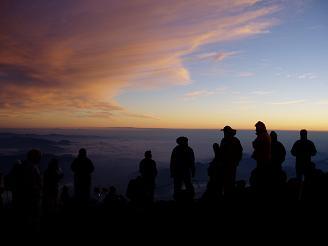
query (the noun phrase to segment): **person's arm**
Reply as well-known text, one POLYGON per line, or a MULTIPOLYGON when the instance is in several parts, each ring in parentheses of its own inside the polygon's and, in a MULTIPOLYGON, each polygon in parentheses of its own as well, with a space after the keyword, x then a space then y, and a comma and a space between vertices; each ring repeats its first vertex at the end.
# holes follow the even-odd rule
POLYGON ((195 164, 195 160, 194 151, 191 149, 190 148, 191 152, 191 169, 192 177, 195 177, 195 170, 196 172, 195 164))
POLYGON ((281 143, 282 156, 282 160, 280 161, 284 162, 286 157, 286 150, 283 144, 281 143))
POLYGON ((158 173, 157 166, 156 162, 154 160, 154 177, 156 177, 158 173))
POLYGON ((143 161, 140 161, 139 166, 139 173, 142 174, 144 173, 144 168, 143 161))
POLYGON ((311 155, 314 156, 317 154, 317 151, 315 146, 313 142, 312 143, 312 148, 311 155))
POLYGON ((170 171, 171 177, 174 177, 175 172, 176 158, 176 149, 173 149, 171 156, 170 163, 170 171))
POLYGON ((291 154, 294 156, 298 155, 297 154, 297 142, 295 143, 294 144, 291 150, 291 154))
POLYGON ((239 147, 238 154, 238 161, 239 163, 242 159, 243 153, 243 148, 239 140, 238 141, 238 149, 239 147))

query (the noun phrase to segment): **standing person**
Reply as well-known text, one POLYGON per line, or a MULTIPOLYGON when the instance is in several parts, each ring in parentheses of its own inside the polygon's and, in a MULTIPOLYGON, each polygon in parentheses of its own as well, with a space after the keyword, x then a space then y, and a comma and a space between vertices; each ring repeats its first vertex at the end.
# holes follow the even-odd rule
POLYGON ((285 160, 286 152, 284 145, 280 142, 278 140, 278 136, 276 132, 275 131, 271 131, 270 135, 271 139, 271 162, 274 168, 279 170, 282 168, 282 164, 285 160))
POLYGON ((47 168, 44 173, 43 178, 43 205, 45 212, 55 212, 57 208, 58 199, 59 187, 59 181, 63 178, 63 174, 60 168, 59 169, 58 160, 54 158, 50 160, 50 161, 47 168))
POLYGON ((147 194, 148 199, 149 197, 149 201, 153 201, 154 199, 155 184, 155 180, 157 175, 157 170, 156 163, 152 158, 152 154, 150 150, 149 150, 145 152, 144 156, 145 158, 140 162, 139 167, 139 171, 145 183, 147 194))
POLYGON ((314 143, 307 138, 307 130, 304 129, 300 131, 300 140, 297 140, 294 144, 291 151, 291 154, 296 157, 296 167, 295 165, 297 179, 302 180, 302 179, 306 174, 307 169, 310 167, 311 163, 311 157, 316 155, 317 151, 315 146, 314 143))
POLYGON ((173 149, 171 157, 170 166, 171 177, 173 178, 174 182, 174 197, 177 198, 181 193, 183 184, 185 185, 186 193, 193 197, 195 192, 193 184, 192 179, 195 175, 195 159, 193 149, 188 146, 188 137, 178 137, 176 141, 178 145, 173 149))
POLYGON ((254 150, 252 157, 257 161, 257 166, 258 168, 267 167, 270 165, 271 157, 271 139, 267 131, 266 127, 264 123, 260 121, 259 121, 255 124, 256 130, 256 135, 257 135, 256 139, 252 142, 254 150))
POLYGON ((86 149, 83 148, 79 150, 79 153, 77 157, 73 162, 71 166, 71 170, 73 171, 74 175, 74 187, 75 195, 76 199, 80 202, 88 202, 90 198, 91 186, 91 175, 94 170, 94 166, 91 160, 87 157, 87 153, 86 149))
POLYGON ((213 160, 209 163, 208 172, 209 180, 208 182, 206 191, 204 195, 209 197, 212 198, 216 198, 221 196, 222 194, 222 186, 223 181, 222 176, 222 167, 220 159, 220 147, 218 143, 214 143, 213 146, 214 156, 213 160))
POLYGON ((231 194, 234 189, 235 185, 236 175, 236 170, 239 163, 242 158, 243 149, 240 142, 238 138, 235 137, 236 131, 229 126, 225 126, 222 130, 224 133, 224 137, 221 142, 220 149, 220 155, 222 163, 223 179, 223 191, 224 195, 231 194))
POLYGON ((27 159, 21 164, 15 167, 16 169, 14 174, 15 176, 14 180, 15 182, 15 202, 17 206, 18 211, 19 219, 23 219, 23 222, 27 222, 31 227, 27 229, 35 230, 39 230, 40 220, 40 208, 41 202, 42 180, 40 172, 39 166, 42 156, 41 152, 36 149, 31 149, 27 154, 27 159))

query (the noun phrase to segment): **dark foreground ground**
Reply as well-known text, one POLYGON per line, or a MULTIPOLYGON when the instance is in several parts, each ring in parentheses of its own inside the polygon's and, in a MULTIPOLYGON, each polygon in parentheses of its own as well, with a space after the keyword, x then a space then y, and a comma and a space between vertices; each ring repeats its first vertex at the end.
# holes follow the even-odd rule
POLYGON ((155 244, 163 242, 175 244, 179 242, 185 244, 191 242, 204 242, 208 240, 215 240, 212 244, 225 244, 222 240, 228 240, 229 244, 242 240, 258 241, 262 244, 266 244, 277 239, 279 244, 285 244, 287 236, 296 242, 308 238, 313 241, 321 237, 325 238, 328 230, 328 200, 307 200, 303 201, 288 199, 273 199, 267 196, 263 197, 249 195, 232 199, 205 200, 158 201, 152 204, 144 205, 139 205, 128 203, 91 203, 87 205, 83 205, 72 202, 61 208, 56 213, 45 214, 34 220, 29 220, 17 214, 13 208, 5 208, 1 210, 0 225, 1 238, 13 242, 17 240, 40 240, 45 243, 57 242, 55 244, 63 244, 69 240, 77 242, 84 242, 84 240, 103 241, 107 244, 114 242, 124 243, 131 240, 136 244, 150 243, 155 244), (263 236, 266 241, 261 241, 263 236))

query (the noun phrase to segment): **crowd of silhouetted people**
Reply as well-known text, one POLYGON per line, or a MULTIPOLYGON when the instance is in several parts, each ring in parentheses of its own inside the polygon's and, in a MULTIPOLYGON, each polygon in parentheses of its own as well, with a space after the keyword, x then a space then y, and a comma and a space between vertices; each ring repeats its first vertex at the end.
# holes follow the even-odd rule
MULTIPOLYGON (((296 177, 289 179, 283 169, 286 154, 286 150, 283 144, 279 142, 277 133, 273 131, 269 134, 264 123, 260 121, 256 123, 256 137, 252 144, 254 149, 252 157, 256 162, 256 166, 249 179, 249 186, 245 180, 236 180, 236 173, 239 163, 243 157, 243 148, 237 136, 237 131, 229 126, 225 126, 222 130, 224 135, 220 143, 213 143, 214 159, 209 163, 208 172, 208 181, 205 192, 197 201, 207 204, 219 204, 220 202, 231 201, 245 202, 258 200, 279 201, 328 201, 328 174, 318 169, 312 161, 312 157, 317 153, 314 143, 308 139, 306 130, 300 130, 300 139, 295 142, 290 152, 296 159, 295 165, 296 177)), ((0 174, 0 194, 6 191, 11 191, 11 208, 15 216, 31 225, 39 225, 41 217, 53 216, 68 208, 82 208, 90 205, 92 189, 92 174, 95 168, 93 162, 88 158, 87 150, 82 148, 70 166, 74 176, 74 194, 71 198, 68 186, 59 186, 64 175, 57 159, 51 159, 46 170, 41 175, 39 165, 43 154, 38 150, 33 149, 28 152, 25 161, 17 161, 7 175, 0 174)), ((150 208, 155 202, 156 178, 158 174, 156 163, 153 159, 152 152, 147 150, 139 165, 139 176, 129 181, 125 196, 118 193, 115 187, 103 188, 95 188, 96 202, 101 201, 102 206, 116 211, 129 206, 135 208, 150 208)), ((195 202, 195 190, 193 182, 196 172, 194 151, 188 144, 188 137, 182 136, 176 139, 177 146, 172 150, 170 162, 170 173, 174 185, 173 198, 176 203, 186 204, 195 202)), ((2 195, 0 196, 0 205, 3 209, 2 195)))

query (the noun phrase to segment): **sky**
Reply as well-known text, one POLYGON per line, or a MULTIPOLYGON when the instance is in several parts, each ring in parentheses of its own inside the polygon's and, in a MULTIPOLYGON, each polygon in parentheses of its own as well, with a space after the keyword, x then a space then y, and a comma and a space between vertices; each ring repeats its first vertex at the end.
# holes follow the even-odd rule
POLYGON ((221 128, 226 124, 238 129, 252 129, 258 120, 264 121, 269 128, 287 130, 305 128, 312 130, 328 130, 328 74, 327 67, 328 47, 328 1, 322 0, 178 0, 48 0, 23 1, 19 0, 1 0, 0 5, 0 128, 59 127, 132 127, 155 128, 221 128))

